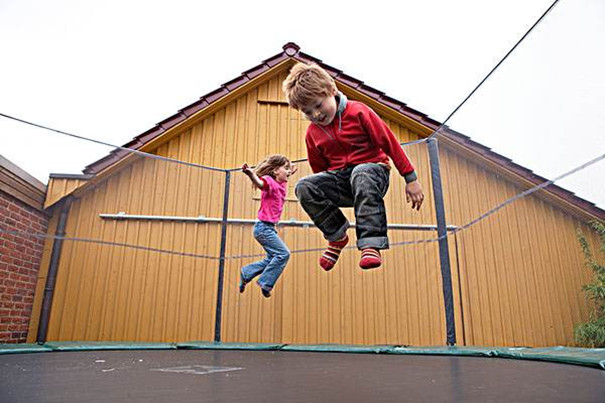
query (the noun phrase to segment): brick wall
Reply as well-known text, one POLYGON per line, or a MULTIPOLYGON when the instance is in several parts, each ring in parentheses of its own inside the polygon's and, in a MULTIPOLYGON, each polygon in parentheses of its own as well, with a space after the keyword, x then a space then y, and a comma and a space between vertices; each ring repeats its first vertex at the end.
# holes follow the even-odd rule
MULTIPOLYGON (((32 237, 13 235, 0 232, 0 343, 17 343, 26 341, 30 318, 33 304, 35 288, 44 245, 44 239, 37 239, 32 237)), ((42 233, 47 233, 48 217, 37 209, 0 190, 0 227, 10 231, 24 231, 42 233)))

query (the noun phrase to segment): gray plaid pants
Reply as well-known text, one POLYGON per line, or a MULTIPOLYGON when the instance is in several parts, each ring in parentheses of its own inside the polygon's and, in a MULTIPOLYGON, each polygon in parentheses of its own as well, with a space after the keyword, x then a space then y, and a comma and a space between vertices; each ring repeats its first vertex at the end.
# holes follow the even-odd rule
POLYGON ((334 171, 328 171, 310 175, 301 179, 296 185, 295 192, 303 208, 328 241, 341 240, 350 224, 341 211, 339 207, 354 207, 356 222, 357 248, 364 249, 369 247, 379 249, 388 249, 387 224, 385 207, 383 198, 389 188, 389 171, 384 165, 373 163, 366 163, 334 171))

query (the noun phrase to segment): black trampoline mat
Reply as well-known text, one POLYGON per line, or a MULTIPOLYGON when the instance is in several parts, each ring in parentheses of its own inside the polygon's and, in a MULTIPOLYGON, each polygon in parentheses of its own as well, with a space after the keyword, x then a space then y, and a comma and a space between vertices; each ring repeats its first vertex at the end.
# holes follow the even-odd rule
POLYGON ((58 352, 0 355, 0 402, 289 402, 434 402, 438 401, 473 402, 505 401, 510 402, 605 402, 605 370, 566 364, 496 358, 445 356, 393 355, 267 351, 203 350, 123 350, 109 351, 58 352))

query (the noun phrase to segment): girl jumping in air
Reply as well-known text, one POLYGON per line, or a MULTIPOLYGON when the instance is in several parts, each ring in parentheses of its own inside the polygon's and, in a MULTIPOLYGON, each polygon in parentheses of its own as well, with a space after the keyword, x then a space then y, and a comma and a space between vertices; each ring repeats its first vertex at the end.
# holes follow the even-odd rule
POLYGON ((253 171, 245 162, 242 167, 242 172, 249 177, 254 187, 261 189, 261 204, 258 213, 258 220, 255 224, 253 233, 255 238, 268 254, 264 259, 245 266, 241 269, 239 291, 243 293, 247 284, 259 275, 257 283, 260 287, 263 297, 271 297, 271 291, 285 267, 290 257, 290 251, 278 235, 275 227, 280 219, 286 195, 288 177, 296 172, 297 168, 283 155, 275 154, 264 159, 253 171))

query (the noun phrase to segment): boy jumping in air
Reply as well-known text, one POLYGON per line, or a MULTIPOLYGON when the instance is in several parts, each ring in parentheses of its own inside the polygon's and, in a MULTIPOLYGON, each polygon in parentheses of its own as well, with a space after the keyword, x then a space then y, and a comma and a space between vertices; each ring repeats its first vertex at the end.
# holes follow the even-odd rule
POLYGON ((357 246, 362 252, 359 264, 362 269, 378 268, 382 263, 380 249, 388 249, 386 210, 383 199, 388 189, 390 168, 389 159, 406 182, 406 201, 412 203, 412 208, 419 210, 425 198, 413 166, 394 135, 383 120, 365 104, 347 99, 345 95, 338 91, 333 78, 318 65, 299 63, 292 68, 283 85, 283 89, 290 106, 303 112, 311 122, 306 131, 306 143, 309 163, 314 174, 303 178, 296 185, 295 192, 303 208, 328 241, 328 247, 323 253, 319 262, 321 267, 327 271, 332 269, 349 240, 346 233, 349 223, 339 207, 354 207, 356 222, 357 246))

